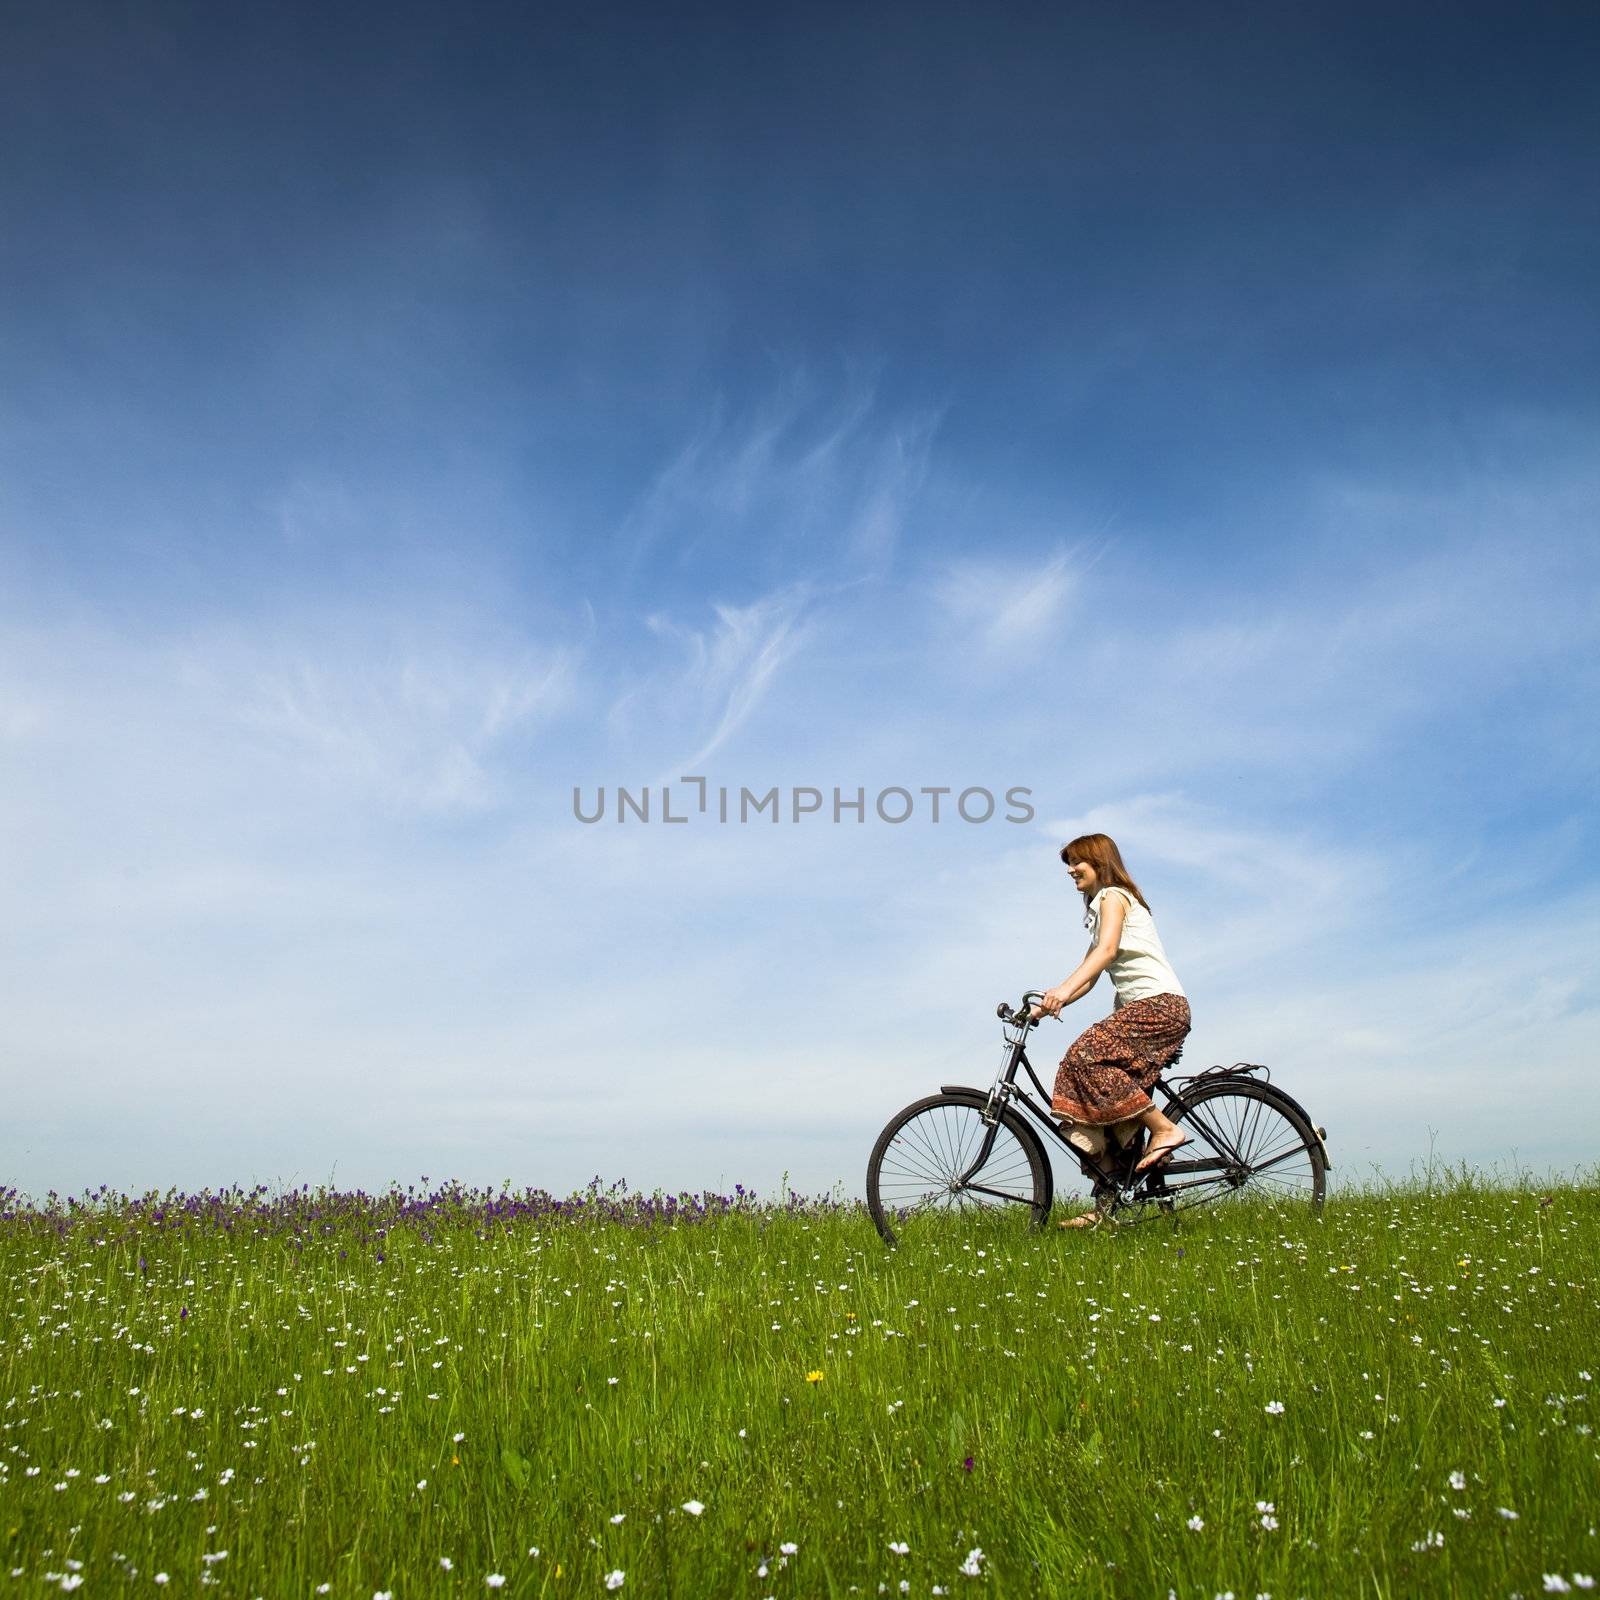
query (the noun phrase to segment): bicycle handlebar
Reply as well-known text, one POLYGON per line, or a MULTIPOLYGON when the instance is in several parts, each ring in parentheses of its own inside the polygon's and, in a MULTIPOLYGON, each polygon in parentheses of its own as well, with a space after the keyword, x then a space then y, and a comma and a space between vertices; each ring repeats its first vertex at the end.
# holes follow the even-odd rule
MULTIPOLYGON (((1026 991, 1016 1010, 1003 1001, 996 1008, 996 1015, 1005 1023, 1019 1025, 1025 1029, 1037 1024, 1042 1019, 1031 1016, 1032 1003, 1042 997, 1042 991, 1026 991)), ((1054 1020, 1061 1020, 1058 1014, 1054 1020)))

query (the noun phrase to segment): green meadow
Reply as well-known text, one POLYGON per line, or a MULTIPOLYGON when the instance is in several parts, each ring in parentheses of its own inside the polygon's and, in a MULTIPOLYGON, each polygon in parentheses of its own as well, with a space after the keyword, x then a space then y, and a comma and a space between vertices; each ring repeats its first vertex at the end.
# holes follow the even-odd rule
POLYGON ((426 1207, 328 1193, 273 1200, 13 1202, 0 1227, 0 1580, 16 1594, 69 1590, 262 1596, 817 1596, 1505 1596, 1584 1591, 1600 1576, 1597 1299, 1600 1193, 1594 1182, 1492 1187, 1461 1179, 1332 1196, 1321 1216, 1246 1205, 1084 1234, 977 1218, 890 1252, 855 1208, 821 1205, 519 1207, 510 1198, 426 1207))

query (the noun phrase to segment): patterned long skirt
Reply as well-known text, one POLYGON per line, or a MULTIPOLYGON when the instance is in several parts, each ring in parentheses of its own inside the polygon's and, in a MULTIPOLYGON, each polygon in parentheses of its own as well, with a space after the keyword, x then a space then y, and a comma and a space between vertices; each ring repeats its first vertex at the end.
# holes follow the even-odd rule
POLYGON ((1148 1092, 1158 1075, 1178 1060, 1192 1021, 1188 1001, 1181 995, 1161 994, 1130 1002, 1084 1032, 1069 1049, 1060 1064, 1053 1088, 1052 1112, 1080 1123, 1107 1125, 1138 1114, 1154 1104, 1148 1092))

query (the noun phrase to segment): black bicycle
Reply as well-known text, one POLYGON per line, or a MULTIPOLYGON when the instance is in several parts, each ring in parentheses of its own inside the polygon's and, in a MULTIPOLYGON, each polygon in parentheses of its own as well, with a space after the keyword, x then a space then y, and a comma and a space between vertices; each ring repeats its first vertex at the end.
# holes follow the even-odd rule
POLYGON ((869 1212, 885 1241, 895 1245, 922 1219, 961 1213, 1009 1214, 1021 1209, 1035 1229, 1047 1224, 1055 1182, 1045 1134, 1063 1149, 1092 1183, 1096 1217, 1113 1223, 1134 1222, 1207 1203, 1247 1198, 1322 1207, 1327 1169, 1326 1131, 1257 1064, 1242 1063, 1154 1082, 1165 1099, 1164 1113, 1191 1136, 1170 1160, 1142 1173, 1135 1170, 1149 1137, 1142 1127, 1125 1147, 1109 1136, 1103 1154, 1090 1153, 1071 1143, 1049 1111, 1051 1099, 1025 1055, 1026 1036, 1040 1019, 1030 1013, 1039 992, 1028 991, 1016 1011, 1004 1002, 997 1007, 1006 1047, 1002 1063, 989 1090, 951 1084, 897 1112, 878 1137, 867 1166, 869 1212), (1040 1098, 1016 1080, 1020 1067, 1040 1098))

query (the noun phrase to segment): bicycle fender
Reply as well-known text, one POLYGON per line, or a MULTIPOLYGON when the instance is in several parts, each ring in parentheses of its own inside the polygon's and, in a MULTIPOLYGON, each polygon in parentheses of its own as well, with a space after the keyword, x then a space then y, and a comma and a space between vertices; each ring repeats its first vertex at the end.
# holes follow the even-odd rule
POLYGON ((1328 1154, 1326 1142, 1326 1129, 1312 1120, 1309 1113, 1301 1103, 1274 1082, 1270 1087, 1299 1114, 1315 1135, 1322 1150, 1325 1169, 1332 1170, 1333 1164, 1328 1154))

